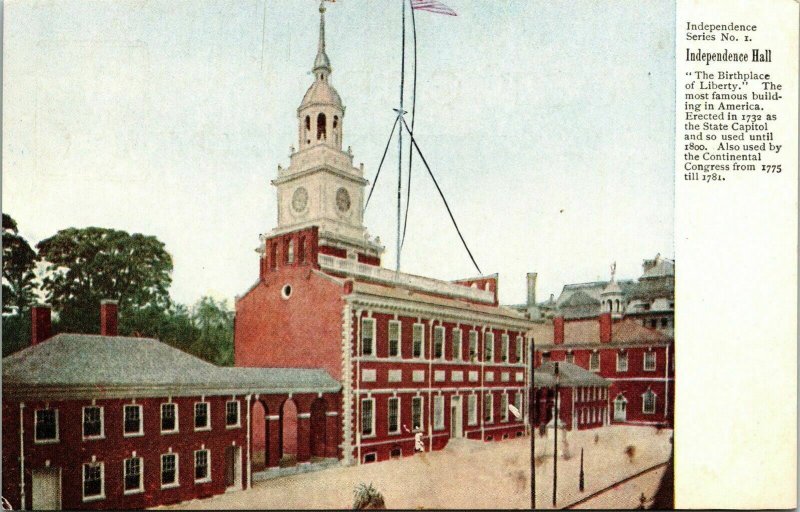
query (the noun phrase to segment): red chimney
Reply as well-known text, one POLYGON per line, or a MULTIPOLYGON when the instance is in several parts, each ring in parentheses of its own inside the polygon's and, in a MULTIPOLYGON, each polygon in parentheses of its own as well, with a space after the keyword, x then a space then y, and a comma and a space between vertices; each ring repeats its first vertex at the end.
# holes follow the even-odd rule
POLYGON ((101 300, 100 311, 100 334, 104 336, 117 336, 118 332, 118 301, 109 299, 101 300))
POLYGON ((599 314, 600 343, 610 343, 612 340, 612 318, 610 312, 599 314))
POLYGON ((35 345, 40 343, 51 337, 51 310, 49 306, 43 305, 36 305, 31 308, 31 345, 35 345))
POLYGON ((564 328, 565 320, 563 316, 558 316, 553 319, 554 331, 554 344, 564 344, 564 328))

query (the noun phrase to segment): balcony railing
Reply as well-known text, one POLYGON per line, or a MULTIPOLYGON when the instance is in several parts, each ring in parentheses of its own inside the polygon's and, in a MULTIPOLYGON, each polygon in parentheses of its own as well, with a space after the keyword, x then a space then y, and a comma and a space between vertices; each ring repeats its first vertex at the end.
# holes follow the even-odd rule
POLYGON ((319 254, 318 261, 323 270, 339 272, 377 282, 391 284, 395 284, 425 292, 490 304, 494 302, 494 296, 493 292, 410 274, 400 273, 380 267, 366 264, 353 260, 323 254, 319 254))

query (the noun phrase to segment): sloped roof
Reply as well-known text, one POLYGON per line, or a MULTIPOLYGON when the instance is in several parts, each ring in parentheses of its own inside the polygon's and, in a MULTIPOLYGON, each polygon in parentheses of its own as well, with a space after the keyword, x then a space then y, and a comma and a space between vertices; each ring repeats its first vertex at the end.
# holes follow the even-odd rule
MULTIPOLYGON (((673 338, 660 331, 642 326, 639 322, 626 318, 612 323, 612 343, 603 343, 604 346, 630 344, 667 343, 673 338)), ((569 321, 564 322, 564 345, 568 346, 581 345, 600 345, 600 330, 598 318, 569 321)), ((552 348, 554 341, 554 328, 552 322, 541 324, 535 324, 527 333, 533 337, 536 349, 542 346, 552 348)))
POLYGON ((573 307, 580 306, 591 305, 595 306, 600 304, 599 300, 591 296, 582 290, 578 290, 569 296, 568 299, 561 303, 560 307, 573 307))
MULTIPOLYGON (((567 284, 563 287, 561 293, 556 301, 557 306, 560 307, 572 297, 576 293, 582 292, 593 298, 599 302, 603 291, 609 283, 609 281, 596 281, 594 282, 567 284)), ((628 294, 637 286, 637 281, 630 279, 616 280, 617 286, 618 284, 624 296, 628 294)))
POLYGON ((647 270, 642 274, 641 279, 646 279, 663 277, 674 276, 675 274, 674 267, 675 265, 673 260, 658 258, 657 262, 654 266, 647 270))
POLYGON ((34 396, 38 393, 47 393, 52 397, 62 396, 77 397, 154 396, 166 393, 174 396, 204 394, 300 392, 304 390, 315 391, 337 391, 341 385, 323 370, 312 369, 256 368, 226 368, 216 366, 152 338, 144 338, 74 334, 59 334, 41 343, 24 349, 3 359, 3 393, 34 396))
MULTIPOLYGON (((593 372, 587 370, 577 365, 562 361, 559 364, 559 384, 566 387, 589 386, 597 386, 604 387, 610 385, 610 381, 593 372)), ((554 367, 554 362, 543 362, 539 367, 534 369, 534 386, 550 387, 555 384, 554 367)))

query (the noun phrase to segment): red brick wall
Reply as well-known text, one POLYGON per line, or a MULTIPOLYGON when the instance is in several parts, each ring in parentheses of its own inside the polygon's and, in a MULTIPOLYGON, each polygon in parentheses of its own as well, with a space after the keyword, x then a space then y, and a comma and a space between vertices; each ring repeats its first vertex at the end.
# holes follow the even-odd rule
MULTIPOLYGON (((95 404, 104 408, 104 439, 82 440, 82 407, 90 405, 92 401, 26 402, 24 408, 26 509, 31 506, 31 470, 45 468, 48 460, 51 468, 61 468, 62 508, 67 509, 135 509, 205 497, 224 492, 226 487, 225 470, 225 448, 234 444, 242 449, 242 480, 246 479, 246 400, 240 396, 240 428, 227 429, 225 425, 225 402, 232 397, 205 397, 210 404, 211 431, 194 431, 194 404, 200 397, 172 398, 178 404, 179 434, 160 434, 160 406, 167 398, 136 399, 136 403, 142 405, 143 436, 123 437, 123 405, 133 403, 129 400, 97 400, 95 404), (105 499, 83 503, 82 498, 82 463, 91 462, 92 456, 104 464, 105 499), (34 410, 47 406, 58 411, 59 443, 35 444, 34 439, 34 410), (144 492, 128 495, 123 494, 124 459, 131 457, 134 450, 143 460, 143 476, 144 492), (179 487, 161 490, 160 485, 160 455, 168 453, 170 446, 179 459, 179 487), (194 452, 203 445, 210 450, 211 482, 194 483, 194 452)), ((3 494, 15 508, 19 508, 19 402, 3 400, 3 494)))

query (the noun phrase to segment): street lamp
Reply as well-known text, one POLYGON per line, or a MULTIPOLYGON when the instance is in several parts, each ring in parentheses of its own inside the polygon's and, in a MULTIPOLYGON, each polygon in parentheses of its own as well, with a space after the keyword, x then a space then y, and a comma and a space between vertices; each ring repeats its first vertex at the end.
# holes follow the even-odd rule
POLYGON ((557 454, 558 448, 557 441, 558 437, 559 399, 559 384, 560 380, 559 373, 559 363, 555 361, 554 365, 555 387, 554 410, 553 427, 554 425, 554 459, 553 482, 552 504, 554 508, 556 505, 557 479, 557 454))
POLYGON ((530 463, 531 485, 530 492, 531 506, 531 510, 535 510, 535 431, 534 398, 535 394, 534 377, 534 340, 532 337, 529 346, 529 354, 528 363, 530 367, 529 397, 528 410, 531 440, 530 443, 530 463))

